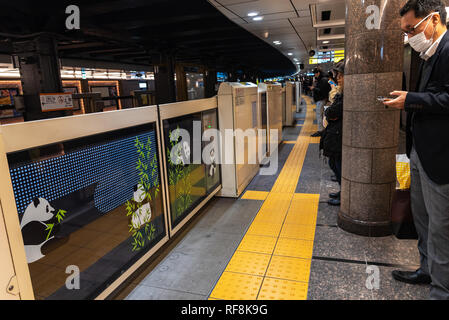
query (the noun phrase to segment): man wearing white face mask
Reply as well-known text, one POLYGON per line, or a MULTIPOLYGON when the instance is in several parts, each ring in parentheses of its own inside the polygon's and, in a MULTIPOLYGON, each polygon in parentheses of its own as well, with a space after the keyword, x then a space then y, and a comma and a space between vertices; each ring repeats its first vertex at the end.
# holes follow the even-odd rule
POLYGON ((414 220, 418 235, 418 248, 420 255, 420 268, 414 272, 393 270, 393 276, 396 280, 414 284, 431 283, 430 299, 449 299, 449 125, 449 32, 447 34, 445 5, 442 0, 409 0, 401 10, 401 28, 408 36, 411 47, 420 53, 422 60, 419 79, 415 92, 395 91, 391 93, 396 99, 384 102, 385 106, 407 110, 407 153, 410 159, 411 171, 411 203, 414 220))

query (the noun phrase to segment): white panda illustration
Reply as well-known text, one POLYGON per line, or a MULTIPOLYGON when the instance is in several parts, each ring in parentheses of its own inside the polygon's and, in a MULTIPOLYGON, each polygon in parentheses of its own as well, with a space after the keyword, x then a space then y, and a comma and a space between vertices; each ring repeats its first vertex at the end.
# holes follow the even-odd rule
POLYGON ((183 148, 184 154, 183 163, 185 166, 186 162, 189 162, 190 158, 190 147, 189 142, 185 141, 183 143, 183 148))
POLYGON ((46 199, 40 198, 35 198, 32 203, 29 204, 24 213, 20 224, 24 241, 25 250, 28 264, 34 262, 44 257, 42 253, 42 247, 48 242, 52 240, 54 236, 45 239, 48 233, 46 223, 54 217, 55 211, 54 209, 46 199))
POLYGON ((181 145, 176 145, 171 152, 171 158, 172 162, 176 165, 180 164, 184 165, 184 160, 182 156, 182 149, 181 145))
POLYGON ((149 202, 142 204, 145 199, 145 192, 143 186, 141 184, 134 186, 134 200, 140 207, 133 213, 131 223, 135 229, 139 229, 143 225, 147 223, 151 220, 151 207, 149 202))
POLYGON ((210 150, 210 161, 209 176, 211 177, 215 175, 217 167, 216 169, 215 149, 214 148, 210 150))

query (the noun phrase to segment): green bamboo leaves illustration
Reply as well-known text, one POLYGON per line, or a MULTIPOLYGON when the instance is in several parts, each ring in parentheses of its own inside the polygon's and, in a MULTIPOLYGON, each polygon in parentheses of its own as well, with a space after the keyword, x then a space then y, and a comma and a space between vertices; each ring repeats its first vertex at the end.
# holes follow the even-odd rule
POLYGON ((48 234, 47 235, 46 240, 48 240, 53 229, 54 225, 54 223, 49 223, 51 224, 45 224, 47 225, 47 229, 46 227, 45 231, 49 230, 48 234))
MULTIPOLYGON (((152 158, 152 142, 149 136, 146 143, 142 142, 136 136, 135 143, 136 150, 138 157, 136 170, 138 170, 139 184, 143 189, 145 195, 141 202, 137 203, 130 201, 126 201, 126 215, 131 218, 140 213, 145 202, 153 202, 157 197, 160 191, 157 166, 157 157, 155 152, 152 158)), ((146 221, 143 225, 137 228, 131 222, 129 225, 129 231, 132 235, 133 239, 132 246, 132 251, 137 251, 144 247, 146 242, 150 242, 155 238, 156 228, 153 223, 146 221)))
POLYGON ((169 132, 170 142, 170 146, 167 151, 169 166, 168 172, 169 176, 169 184, 175 188, 175 194, 178 186, 182 188, 180 194, 176 194, 175 204, 174 209, 172 213, 173 219, 177 219, 180 216, 189 208, 192 203, 191 194, 191 190, 192 186, 190 176, 192 169, 190 165, 185 166, 181 163, 179 163, 179 158, 176 164, 173 162, 171 156, 171 152, 179 152, 178 145, 180 136, 179 133, 179 126, 177 129, 169 132))
MULTIPOLYGON (((57 212, 56 216, 58 223, 61 223, 63 220, 67 211, 61 209, 57 212)), ((48 233, 46 237, 46 241, 47 240, 49 239, 52 232, 55 224, 54 223, 50 223, 45 225, 48 227, 44 230, 47 231, 48 231, 48 233)))
POLYGON ((67 211, 63 210, 60 209, 56 215, 56 217, 58 221, 58 223, 62 223, 61 222, 64 218, 65 217, 65 213, 67 213, 67 211))

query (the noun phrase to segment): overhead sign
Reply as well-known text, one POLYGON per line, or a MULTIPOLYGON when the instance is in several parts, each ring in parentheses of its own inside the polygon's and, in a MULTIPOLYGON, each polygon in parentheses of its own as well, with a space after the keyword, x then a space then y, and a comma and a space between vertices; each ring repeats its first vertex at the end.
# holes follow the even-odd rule
POLYGON ((42 112, 46 112, 64 110, 69 110, 73 109, 73 102, 71 93, 45 93, 40 95, 40 99, 42 112))

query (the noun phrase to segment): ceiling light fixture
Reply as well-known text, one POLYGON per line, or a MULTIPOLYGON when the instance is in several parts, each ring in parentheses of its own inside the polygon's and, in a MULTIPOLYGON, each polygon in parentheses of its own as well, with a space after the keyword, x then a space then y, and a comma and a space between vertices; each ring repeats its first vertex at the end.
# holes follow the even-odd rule
POLYGON ((254 12, 249 12, 247 15, 250 17, 254 17, 258 15, 260 13, 258 12, 252 11, 254 12))
POLYGON ((327 41, 323 41, 323 44, 327 44, 331 42, 329 41, 325 40, 327 41))
POLYGON ((254 21, 259 21, 263 20, 263 16, 257 16, 252 19, 254 21))
POLYGON ((272 42, 276 45, 281 45, 282 43, 283 42, 277 40, 272 42))
POLYGON ((292 56, 294 54, 292 53, 288 53, 289 56, 292 56))

